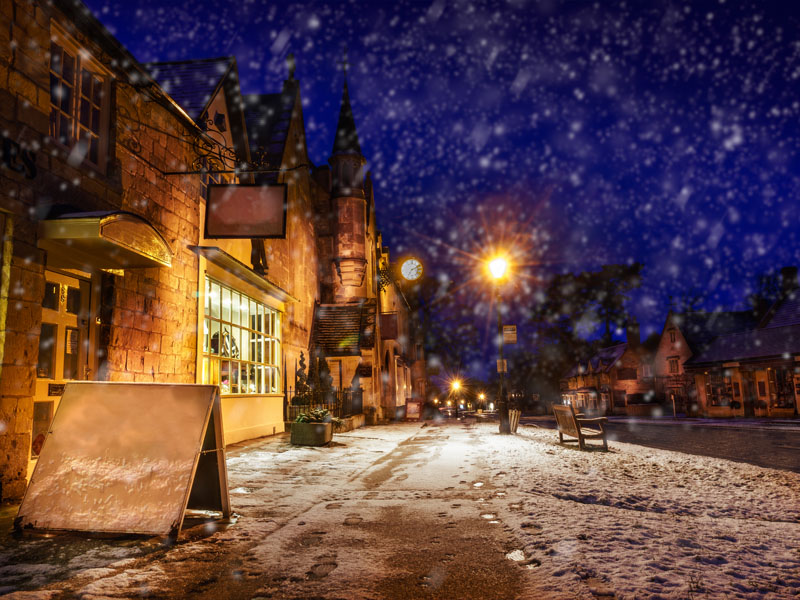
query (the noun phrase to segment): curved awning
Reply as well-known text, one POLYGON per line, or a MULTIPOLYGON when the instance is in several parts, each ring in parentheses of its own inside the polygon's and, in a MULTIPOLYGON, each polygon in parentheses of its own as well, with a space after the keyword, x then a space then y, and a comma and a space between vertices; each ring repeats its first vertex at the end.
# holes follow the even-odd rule
POLYGON ((155 228, 145 219, 135 214, 123 211, 108 212, 94 212, 66 214, 56 218, 39 221, 38 247, 48 251, 48 265, 53 266, 101 269, 124 269, 140 267, 171 267, 172 253, 168 244, 155 228))

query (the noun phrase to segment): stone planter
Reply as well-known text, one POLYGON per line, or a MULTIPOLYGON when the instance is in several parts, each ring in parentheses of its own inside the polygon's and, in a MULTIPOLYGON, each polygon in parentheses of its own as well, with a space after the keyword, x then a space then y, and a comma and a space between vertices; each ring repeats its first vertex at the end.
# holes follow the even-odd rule
POLYGON ((297 445, 320 446, 327 444, 332 440, 332 423, 310 423, 294 422, 291 426, 291 444, 297 445))

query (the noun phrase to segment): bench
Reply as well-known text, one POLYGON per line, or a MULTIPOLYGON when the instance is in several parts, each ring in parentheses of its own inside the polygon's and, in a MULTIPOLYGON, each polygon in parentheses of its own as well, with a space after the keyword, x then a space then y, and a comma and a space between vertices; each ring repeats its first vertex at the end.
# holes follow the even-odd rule
MULTIPOLYGON (((559 434, 559 439, 560 443, 564 443, 564 435, 576 438, 580 449, 585 450, 591 448, 599 448, 599 446, 588 446, 584 440, 601 439, 603 443, 602 449, 608 450, 608 447, 604 425, 607 421, 606 417, 592 418, 584 418, 582 413, 575 413, 572 405, 553 405, 553 409, 559 434), (595 429, 584 429, 585 426, 590 426, 599 427, 599 432, 595 429)), ((576 440, 566 440, 571 442, 576 440)))

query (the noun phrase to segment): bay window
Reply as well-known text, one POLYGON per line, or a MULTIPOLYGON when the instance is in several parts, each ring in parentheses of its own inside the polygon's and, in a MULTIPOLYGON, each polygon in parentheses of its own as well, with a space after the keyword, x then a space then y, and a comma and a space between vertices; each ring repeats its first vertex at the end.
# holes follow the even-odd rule
POLYGON ((279 312, 248 296, 222 283, 207 277, 205 283, 205 314, 203 326, 202 382, 219 385, 221 394, 225 395, 242 394, 276 394, 280 392, 281 316, 279 312))

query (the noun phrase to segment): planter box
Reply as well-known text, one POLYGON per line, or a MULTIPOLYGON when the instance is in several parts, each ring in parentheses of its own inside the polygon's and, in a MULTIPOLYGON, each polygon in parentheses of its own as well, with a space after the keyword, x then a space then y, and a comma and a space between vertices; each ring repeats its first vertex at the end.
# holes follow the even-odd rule
POLYGON ((292 444, 297 445, 320 446, 327 444, 332 440, 332 423, 302 423, 294 422, 291 426, 291 435, 290 440, 292 444))

